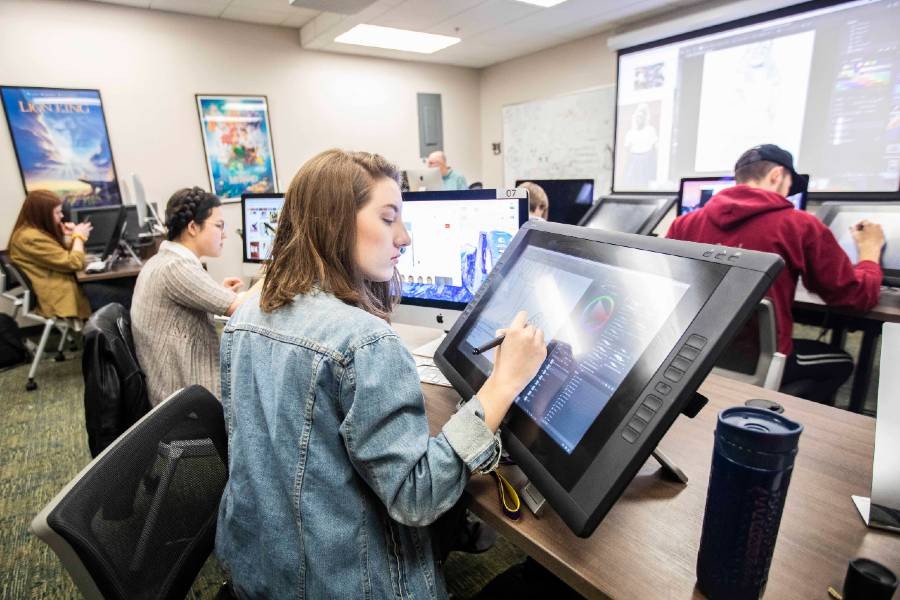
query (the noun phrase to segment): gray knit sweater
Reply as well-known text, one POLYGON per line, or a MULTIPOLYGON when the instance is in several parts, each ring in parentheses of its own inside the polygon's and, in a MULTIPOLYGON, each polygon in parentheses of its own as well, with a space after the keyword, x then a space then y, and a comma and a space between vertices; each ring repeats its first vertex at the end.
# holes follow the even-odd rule
POLYGON ((214 325, 213 314, 224 314, 236 297, 235 293, 216 283, 203 268, 201 262, 190 250, 178 243, 166 241, 161 244, 158 253, 145 263, 137 279, 131 307, 132 329, 138 360, 146 374, 150 400, 154 406, 179 388, 194 384, 201 384, 218 397, 220 388, 219 375, 219 341, 214 325))

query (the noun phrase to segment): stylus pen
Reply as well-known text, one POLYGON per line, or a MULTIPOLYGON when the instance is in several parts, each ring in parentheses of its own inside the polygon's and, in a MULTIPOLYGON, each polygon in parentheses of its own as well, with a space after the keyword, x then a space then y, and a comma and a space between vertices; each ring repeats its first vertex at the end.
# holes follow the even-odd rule
POLYGON ((505 335, 501 334, 488 342, 477 347, 473 348, 472 354, 477 355, 487 352, 487 351, 500 345, 505 339, 505 335))

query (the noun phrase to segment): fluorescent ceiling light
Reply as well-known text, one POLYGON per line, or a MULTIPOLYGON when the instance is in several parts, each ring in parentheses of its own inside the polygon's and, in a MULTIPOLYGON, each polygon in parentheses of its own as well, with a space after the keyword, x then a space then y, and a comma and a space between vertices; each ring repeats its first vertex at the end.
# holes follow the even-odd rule
POLYGON ((551 7, 559 4, 567 0, 517 0, 517 1, 525 3, 539 6, 544 7, 551 7))
POLYGON ((460 38, 401 29, 364 24, 360 24, 335 38, 335 42, 347 44, 359 45, 421 53, 430 54, 458 43, 460 38))

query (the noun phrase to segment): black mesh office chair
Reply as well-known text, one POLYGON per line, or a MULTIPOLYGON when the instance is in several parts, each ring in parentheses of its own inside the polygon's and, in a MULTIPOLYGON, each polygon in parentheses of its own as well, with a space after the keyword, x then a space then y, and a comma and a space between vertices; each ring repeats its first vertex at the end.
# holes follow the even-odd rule
POLYGON ((30 530, 54 550, 85 598, 128 599, 183 598, 212 550, 219 502, 227 479, 227 441, 222 408, 217 399, 201 386, 192 386, 173 394, 141 419, 79 473, 33 520, 30 530))
POLYGON ((3 274, 4 289, 1 294, 13 304, 13 318, 20 317, 44 325, 40 340, 35 350, 26 385, 26 391, 32 391, 38 388, 35 376, 51 333, 54 328, 60 330, 60 340, 55 359, 59 362, 65 360, 63 349, 66 341, 70 335, 69 320, 56 317, 45 317, 36 312, 37 298, 29 278, 14 265, 5 251, 0 253, 0 270, 3 274))

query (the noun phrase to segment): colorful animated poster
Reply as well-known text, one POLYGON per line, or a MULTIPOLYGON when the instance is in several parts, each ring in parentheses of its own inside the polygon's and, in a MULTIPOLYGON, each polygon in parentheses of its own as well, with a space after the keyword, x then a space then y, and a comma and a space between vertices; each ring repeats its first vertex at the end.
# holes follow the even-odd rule
POLYGON ((277 191, 277 181, 271 132, 268 116, 267 99, 263 96, 216 96, 196 95, 209 177, 214 193, 222 198, 239 200, 242 193, 268 193, 277 191))
POLYGON ((71 207, 98 206, 122 203, 99 91, 44 88, 0 86, 0 94, 26 192, 45 188, 58 194, 71 207))

